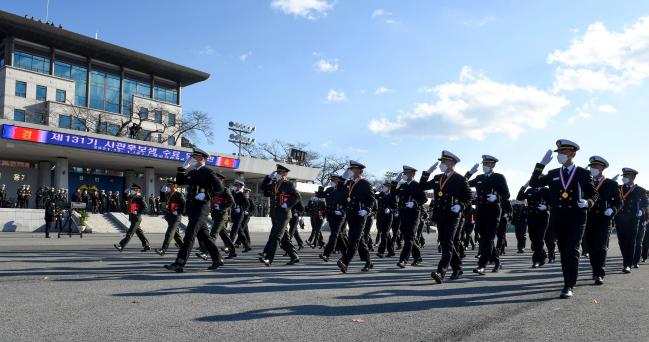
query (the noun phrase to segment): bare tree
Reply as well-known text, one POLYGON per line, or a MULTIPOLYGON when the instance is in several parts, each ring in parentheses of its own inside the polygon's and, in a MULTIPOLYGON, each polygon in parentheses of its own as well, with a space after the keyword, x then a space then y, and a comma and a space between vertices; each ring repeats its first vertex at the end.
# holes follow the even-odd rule
POLYGON ((332 155, 328 155, 322 159, 322 166, 320 167, 320 171, 316 179, 321 185, 327 184, 329 177, 332 173, 340 173, 348 167, 349 160, 346 156, 344 157, 332 155))

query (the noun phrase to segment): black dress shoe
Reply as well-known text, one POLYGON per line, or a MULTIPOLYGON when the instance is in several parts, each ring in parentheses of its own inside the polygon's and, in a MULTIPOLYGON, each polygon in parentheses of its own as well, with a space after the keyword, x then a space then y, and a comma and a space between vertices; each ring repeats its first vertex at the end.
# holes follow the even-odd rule
POLYGON ((516 252, 519 254, 523 254, 524 252, 524 250, 522 249, 520 249, 516 252))
POLYGON ((210 267, 208 267, 208 270, 214 270, 218 268, 219 267, 224 265, 224 261, 221 259, 216 259, 218 260, 214 261, 210 267))
POLYGON ((631 273, 631 268, 627 266, 625 267, 624 267, 622 271, 623 273, 627 274, 631 273))
POLYGON ((337 265, 343 274, 346 274, 348 266, 341 260, 343 259, 339 259, 337 262, 337 265))
POLYGON ((502 270, 502 266, 500 262, 498 262, 500 261, 496 262, 493 269, 492 268, 492 273, 498 273, 501 268, 502 270))
POLYGON ((208 260, 208 255, 205 253, 202 252, 199 252, 195 253, 196 256, 206 261, 208 260))
POLYGON ((366 262, 365 266, 364 267, 361 271, 363 272, 367 272, 374 267, 373 263, 369 262, 366 262))
POLYGON ((123 250, 123 247, 122 246, 118 244, 114 244, 115 249, 116 249, 120 252, 124 251, 123 250))
POLYGON ((266 266, 269 267, 271 264, 270 260, 266 259, 263 257, 259 257, 258 260, 266 266))
POLYGON ((393 252, 389 252, 386 256, 387 258, 392 257, 394 257, 396 254, 393 252))
POLYGON ((327 256, 322 255, 324 254, 319 254, 318 257, 325 262, 328 262, 329 261, 329 257, 327 256))
POLYGON ((461 270, 454 270, 452 274, 449 279, 452 280, 456 280, 460 278, 463 274, 463 271, 461 270))
MULTIPOLYGON (((246 253, 252 250, 251 249, 248 245, 248 247, 245 247, 242 252, 242 253, 246 253)), ((237 255, 235 254, 234 254, 235 256, 237 255)))
POLYGON ((376 256, 380 258, 384 258, 384 254, 380 253, 377 253, 376 256))
POLYGON ((235 253, 229 253, 227 257, 224 259, 231 259, 237 257, 237 254, 235 253))
POLYGON ((532 267, 533 268, 539 268, 540 266, 541 265, 537 262, 533 264, 532 267))
POLYGON ((163 256, 166 254, 166 250, 164 249, 157 249, 156 247, 155 251, 158 255, 163 256))
POLYGON ((151 250, 150 246, 144 246, 142 250, 140 251, 142 252, 146 252, 151 250))
POLYGON ((422 263, 423 259, 422 261, 422 258, 418 258, 412 262, 411 266, 417 266, 422 263))
POLYGON ((444 275, 438 272, 433 272, 432 271, 431 276, 437 284, 441 284, 443 281, 443 279, 444 275))
POLYGON ((573 296, 572 289, 568 287, 563 287, 565 288, 561 291, 560 298, 563 299, 568 299, 572 297, 573 296))
POLYGON ((485 275, 486 273, 486 271, 484 267, 477 267, 473 269, 473 273, 475 273, 481 275, 485 275))
POLYGON ((397 264, 398 267, 401 268, 405 268, 406 266, 406 262, 404 260, 400 260, 397 264))
POLYGON ((638 266, 640 265, 637 264, 633 265, 634 270, 635 269, 638 269, 640 267, 638 266))
POLYGON ((303 249, 305 247, 302 245, 298 245, 298 251, 303 249))
POLYGON ((603 285, 603 277, 599 276, 595 278, 595 285, 603 285))
POLYGON ((168 270, 173 271, 177 273, 183 273, 183 267, 180 265, 174 262, 174 263, 167 265, 163 266, 168 270))
POLYGON ((300 263, 300 259, 296 257, 294 258, 292 258, 288 263, 287 261, 286 265, 292 265, 300 263))

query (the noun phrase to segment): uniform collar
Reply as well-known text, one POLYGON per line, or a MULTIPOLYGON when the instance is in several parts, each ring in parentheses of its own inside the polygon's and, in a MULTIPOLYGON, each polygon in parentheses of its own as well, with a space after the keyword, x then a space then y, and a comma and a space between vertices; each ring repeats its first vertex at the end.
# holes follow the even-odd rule
POLYGON ((567 167, 566 166, 562 166, 562 171, 565 170, 569 171, 567 172, 572 172, 573 168, 574 170, 575 165, 574 162, 573 164, 567 167))

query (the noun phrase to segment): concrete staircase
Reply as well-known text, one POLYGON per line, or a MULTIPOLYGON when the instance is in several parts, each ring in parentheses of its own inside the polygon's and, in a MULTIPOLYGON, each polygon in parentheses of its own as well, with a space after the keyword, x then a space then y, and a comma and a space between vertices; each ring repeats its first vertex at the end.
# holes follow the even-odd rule
POLYGON ((90 214, 86 222, 86 233, 125 233, 126 231, 120 222, 115 221, 110 214, 106 213, 107 214, 90 214))

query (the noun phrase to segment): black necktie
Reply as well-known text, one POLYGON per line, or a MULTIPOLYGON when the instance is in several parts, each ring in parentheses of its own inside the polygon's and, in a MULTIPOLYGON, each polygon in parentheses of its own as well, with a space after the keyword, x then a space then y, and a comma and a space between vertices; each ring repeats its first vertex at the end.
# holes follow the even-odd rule
POLYGON ((564 167, 563 169, 564 177, 564 178, 567 182, 567 178, 568 179, 570 175, 569 171, 567 167, 564 167))

